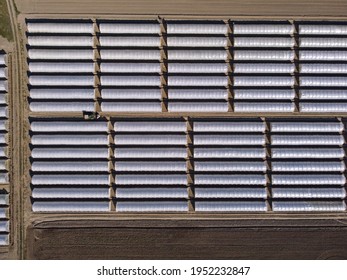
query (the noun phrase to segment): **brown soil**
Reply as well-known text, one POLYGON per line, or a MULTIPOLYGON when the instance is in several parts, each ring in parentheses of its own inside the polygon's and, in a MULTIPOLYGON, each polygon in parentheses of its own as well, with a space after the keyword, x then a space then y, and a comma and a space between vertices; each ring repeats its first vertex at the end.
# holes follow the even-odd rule
POLYGON ((264 1, 256 0, 219 0, 215 1, 207 0, 148 0, 144 2, 143 0, 100 0, 98 1, 92 0, 16 0, 17 6, 20 12, 27 14, 57 14, 61 13, 68 14, 111 14, 138 15, 142 14, 155 15, 184 15, 237 16, 254 16, 252 15, 264 16, 346 16, 347 9, 347 2, 343 0, 307 0, 303 1, 299 0, 278 0, 274 1, 268 0, 264 1))

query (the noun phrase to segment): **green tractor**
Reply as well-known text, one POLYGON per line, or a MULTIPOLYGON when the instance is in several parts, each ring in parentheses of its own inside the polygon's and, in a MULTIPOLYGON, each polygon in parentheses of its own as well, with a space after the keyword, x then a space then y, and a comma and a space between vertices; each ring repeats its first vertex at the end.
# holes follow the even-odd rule
POLYGON ((83 118, 86 120, 95 120, 100 118, 100 115, 96 112, 83 111, 83 118))

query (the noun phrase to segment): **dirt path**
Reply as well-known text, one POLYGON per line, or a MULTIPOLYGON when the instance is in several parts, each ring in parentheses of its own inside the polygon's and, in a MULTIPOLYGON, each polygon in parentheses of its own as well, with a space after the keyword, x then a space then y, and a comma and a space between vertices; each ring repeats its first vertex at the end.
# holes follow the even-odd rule
POLYGON ((144 0, 60 0, 16 0, 17 8, 23 13, 31 14, 40 13, 50 14, 54 15, 59 14, 106 14, 143 15, 147 14, 156 15, 180 15, 183 13, 191 17, 192 15, 231 16, 248 16, 258 15, 263 17, 272 16, 346 16, 347 10, 347 2, 343 0, 304 0, 293 0, 289 1, 285 0, 278 0, 274 1, 270 0, 263 1, 257 0, 189 0, 147 0, 144 6, 144 0))
POLYGON ((10 121, 11 144, 11 165, 10 172, 12 180, 12 187, 11 191, 13 199, 12 212, 11 218, 13 226, 12 227, 13 231, 14 245, 17 250, 18 258, 23 259, 23 248, 22 244, 23 238, 23 216, 22 189, 23 185, 22 178, 23 170, 22 166, 23 162, 22 157, 23 145, 22 140, 23 114, 22 89, 22 60, 20 36, 18 31, 17 16, 13 0, 7 0, 7 3, 11 22, 11 26, 15 43, 11 57, 12 59, 12 67, 11 94, 9 107, 10 114, 9 123, 10 121))

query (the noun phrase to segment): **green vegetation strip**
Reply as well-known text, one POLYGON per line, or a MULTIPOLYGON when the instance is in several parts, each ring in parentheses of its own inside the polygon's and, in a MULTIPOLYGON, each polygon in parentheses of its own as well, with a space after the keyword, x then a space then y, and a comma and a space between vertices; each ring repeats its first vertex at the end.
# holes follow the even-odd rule
POLYGON ((9 40, 9 41, 13 41, 13 34, 12 34, 10 18, 7 5, 6 0, 0 0, 0 36, 1 36, 9 40))

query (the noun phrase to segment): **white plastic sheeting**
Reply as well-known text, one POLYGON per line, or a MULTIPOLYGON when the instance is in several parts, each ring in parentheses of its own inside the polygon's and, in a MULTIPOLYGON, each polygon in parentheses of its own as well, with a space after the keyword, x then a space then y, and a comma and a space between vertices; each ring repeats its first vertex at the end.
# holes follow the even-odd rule
POLYGON ((31 138, 31 143, 34 145, 106 145, 106 147, 109 143, 107 135, 33 135, 31 138))
POLYGON ((155 86, 160 87, 161 85, 161 80, 159 75, 157 76, 101 76, 101 85, 104 86, 155 86))
POLYGON ((228 84, 228 77, 226 76, 215 76, 211 77, 207 76, 169 76, 168 79, 168 86, 207 86, 222 87, 226 87, 228 84))
POLYGON ((157 60, 159 61, 161 59, 160 50, 123 50, 125 49, 117 50, 101 49, 100 52, 101 59, 106 60, 157 60))
POLYGON ((225 101, 228 97, 228 91, 225 89, 168 89, 168 93, 169 99, 173 100, 174 99, 196 99, 200 100, 207 99, 225 99, 225 101))
POLYGON ((1 206, 8 205, 9 201, 9 195, 7 194, 0 194, 0 204, 1 206))
POLYGON ((73 34, 84 33, 88 33, 92 34, 94 32, 93 29, 93 23, 91 22, 28 22, 27 25, 27 29, 29 33, 69 33, 73 34))
POLYGON ((119 36, 115 37, 107 36, 101 36, 99 37, 100 45, 103 47, 159 47, 160 45, 160 37, 153 37, 155 36, 149 37, 129 37, 119 36))
POLYGON ((109 153, 108 148, 34 148, 31 155, 34 159, 39 158, 46 158, 50 159, 57 158, 68 159, 77 158, 75 159, 82 158, 87 158, 85 159, 92 158, 107 158, 109 157, 109 153))
POLYGON ((0 246, 4 245, 8 245, 9 243, 9 235, 7 234, 0 234, 0 246))
POLYGON ((327 37, 323 38, 313 38, 309 37, 305 38, 306 37, 302 38, 299 38, 299 46, 303 48, 305 47, 310 48, 346 48, 347 46, 347 38, 331 38, 327 37))
POLYGON ((266 166, 264 162, 263 161, 259 162, 249 162, 225 161, 227 162, 219 161, 207 162, 199 161, 195 161, 194 164, 194 170, 200 172, 204 172, 208 171, 213 172, 265 172, 266 170, 266 166))
POLYGON ((332 161, 334 162, 327 161, 315 162, 317 161, 307 162, 292 162, 272 161, 271 166, 273 171, 280 172, 344 172, 346 168, 344 163, 341 161, 332 161))
POLYGON ((108 132, 107 122, 101 121, 84 122, 82 121, 46 121, 48 122, 42 121, 33 121, 31 124, 31 130, 34 132, 108 132))
POLYGON ((7 131, 8 127, 7 129, 7 123, 9 123, 5 120, 0 120, 0 130, 3 131, 7 131))
POLYGON ((165 201, 149 202, 145 201, 143 202, 137 201, 139 202, 117 202, 116 207, 116 211, 119 212, 187 212, 188 210, 188 203, 184 201, 165 201))
POLYGON ((137 162, 131 161, 116 161, 115 164, 115 170, 120 171, 126 171, 141 172, 148 171, 146 172, 161 171, 166 171, 170 172, 177 171, 186 172, 187 168, 186 163, 185 161, 166 161, 168 162, 162 161, 135 161, 137 162))
POLYGON ((101 62, 101 67, 100 65, 101 72, 106 73, 161 73, 161 68, 160 63, 113 63, 101 62))
POLYGON ((136 103, 126 102, 102 102, 101 106, 101 110, 104 112, 160 112, 162 111, 161 106, 161 102, 157 101, 159 102, 140 102, 136 103))
MULTIPOLYGON (((290 87, 294 86, 295 80, 294 78, 289 76, 290 77, 268 76, 235 76, 234 79, 234 86, 238 86, 257 87, 290 87)), ((301 79, 303 78, 305 77, 301 77, 301 79)))
POLYGON ((0 147, 0 157, 7 157, 7 147, 0 147))
POLYGON ((6 65, 7 57, 7 55, 3 53, 0 53, 0 65, 6 65))
POLYGON ((156 132, 154 131, 163 132, 186 132, 186 123, 183 121, 167 121, 163 122, 153 121, 145 121, 141 122, 137 121, 132 122, 130 121, 118 121, 114 123, 115 131, 118 132, 156 132))
POLYGON ((0 133, 0 144, 6 144, 8 140, 7 134, 4 134, 0 133))
POLYGON ((6 105, 6 107, 4 106, 5 107, 0 107, 0 117, 5 118, 9 117, 8 116, 8 109, 6 105))
POLYGON ((261 148, 195 148, 194 151, 194 157, 197 158, 265 158, 266 154, 265 153, 265 149, 261 148))
POLYGON ((227 51, 223 50, 168 50, 168 59, 171 60, 221 60, 225 61, 228 57, 227 51))
POLYGON ((325 50, 317 51, 301 50, 299 53, 299 59, 301 60, 305 60, 312 61, 310 60, 325 61, 346 61, 347 59, 347 51, 323 51, 325 50))
POLYGON ((234 66, 234 73, 276 73, 274 74, 281 73, 294 73, 295 69, 295 65, 290 63, 276 63, 278 64, 270 63, 235 63, 234 66))
POLYGON ((312 199, 333 198, 338 198, 342 199, 346 197, 346 190, 343 188, 314 188, 308 187, 310 188, 272 188, 272 197, 275 198, 297 198, 312 199))
POLYGON ((48 162, 44 161, 39 161, 35 160, 31 166, 31 170, 35 172, 90 172, 109 172, 108 162, 106 161, 79 162, 77 161, 70 162, 58 161, 52 161, 48 162))
POLYGON ((228 110, 228 103, 226 102, 169 102, 168 107, 168 111, 171 112, 227 112, 228 110))
POLYGON ((263 135, 194 135, 194 145, 264 145, 265 143, 265 139, 263 135))
POLYGON ((306 103, 301 102, 299 105, 300 111, 303 112, 318 112, 322 113, 329 112, 347 112, 347 103, 313 103, 304 102, 306 103))
POLYGON ((29 49, 28 51, 28 55, 29 59, 34 60, 87 60, 93 60, 94 56, 94 51, 91 49, 29 49))
POLYGON ((329 90, 331 89, 325 90, 307 90, 301 89, 299 93, 300 95, 300 99, 305 100, 314 100, 318 99, 331 100, 336 100, 347 99, 347 90, 329 90))
POLYGON ((33 99, 94 99, 95 94, 93 88, 82 88, 84 89, 78 88, 73 89, 69 88, 58 88, 60 89, 54 88, 33 88, 31 89, 30 90, 30 97, 33 99))
POLYGON ((109 183, 109 175, 36 175, 36 174, 32 176, 32 184, 35 185, 108 185, 109 183))
POLYGON ((32 208, 34 212, 106 212, 110 211, 110 203, 107 201, 95 201, 91 202, 87 201, 67 201, 69 202, 61 201, 51 201, 47 202, 39 201, 34 201, 32 208))
POLYGON ((7 218, 8 216, 8 209, 6 208, 0 208, 0 219, 7 218))
POLYGON ((285 102, 279 103, 281 102, 273 102, 269 103, 261 102, 235 102, 234 105, 234 111, 237 112, 277 112, 281 113, 286 112, 294 112, 295 106, 293 103, 285 102))
POLYGON ((228 42, 226 37, 171 37, 171 36, 167 38, 167 43, 168 47, 218 47, 223 48, 221 47, 226 47, 228 42))
POLYGON ((293 145, 297 146, 306 145, 333 145, 342 146, 344 143, 344 137, 341 135, 304 135, 300 136, 286 135, 272 135, 271 138, 271 144, 274 145, 293 145))
POLYGON ((194 132, 264 132, 265 130, 265 125, 264 123, 259 121, 257 122, 236 122, 238 121, 228 122, 229 121, 221 122, 215 121, 211 122, 207 122, 195 121, 194 124, 194 132))
POLYGON ((188 198, 188 193, 186 188, 119 188, 119 186, 116 190, 116 197, 121 198, 137 198, 141 199, 160 198, 188 198))
POLYGON ((41 47, 45 46, 54 47, 93 47, 93 37, 91 36, 28 36, 28 44, 31 46, 37 46, 41 47))
POLYGON ((7 76, 8 72, 7 67, 0 67, 0 78, 7 78, 7 76))
POLYGON ((342 123, 338 122, 271 122, 270 124, 270 128, 272 132, 334 132, 338 133, 343 131, 344 127, 342 123))
POLYGON ((345 176, 343 175, 310 175, 304 174, 306 175, 301 175, 295 174, 297 175, 272 175, 272 184, 275 185, 344 185, 346 181, 345 176))
POLYGON ((299 78, 300 84, 302 86, 322 87, 347 87, 347 79, 344 77, 311 77, 303 76, 299 78))
POLYGON ((116 185, 186 185, 187 183, 187 176, 186 174, 180 175, 170 175, 166 174, 162 175, 139 175, 131 174, 129 175, 116 175, 115 181, 116 185))
POLYGON ((126 23, 118 22, 110 23, 102 22, 100 23, 99 24, 99 29, 101 33, 110 34, 159 34, 160 32, 160 27, 159 23, 145 23, 141 22, 135 23, 126 23))
POLYGON ((298 149, 288 148, 272 148, 272 158, 320 158, 324 159, 331 158, 343 158, 345 154, 343 149, 341 148, 310 148, 304 149, 296 148, 298 149))
POLYGON ((271 34, 285 35, 289 35, 294 33, 294 25, 290 24, 243 24, 235 23, 233 26, 233 30, 234 34, 262 34, 266 35, 271 34))
POLYGON ((187 150, 184 148, 116 148, 115 151, 115 158, 169 158, 186 158, 187 156, 187 150))
POLYGON ((287 60, 289 61, 294 59, 294 51, 288 50, 275 50, 271 51, 255 50, 235 50, 234 53, 234 60, 257 60, 282 61, 287 60))
POLYGON ((90 111, 94 111, 94 102, 92 101, 90 102, 31 102, 30 105, 30 110, 34 112, 69 112, 90 111))
POLYGON ((334 202, 320 201, 274 201, 272 205, 273 211, 284 212, 336 212, 345 211, 346 207, 345 202, 341 201, 332 201, 334 202))
POLYGON ((235 201, 231 202, 215 201, 196 201, 195 204, 195 210, 198 212, 265 212, 267 211, 267 207, 266 202, 260 201, 235 201))
POLYGON ((272 37, 274 38, 268 37, 235 37, 234 40, 234 46, 237 47, 246 47, 277 48, 289 48, 293 47, 295 43, 294 38, 272 37))
POLYGON ((52 199, 56 198, 77 199, 87 199, 91 198, 98 199, 106 199, 110 198, 110 192, 109 188, 84 188, 86 187, 80 188, 64 188, 58 187, 60 188, 34 188, 32 192, 32 197, 35 199, 52 199))
POLYGON ((7 98, 6 94, 0 94, 0 104, 8 105, 7 104, 7 98))
POLYGON ((300 72, 303 73, 324 73, 331 74, 329 73, 343 74, 347 73, 347 64, 326 64, 328 63, 322 64, 323 63, 311 64, 303 63, 301 64, 300 65, 300 72))
POLYGON ((139 134, 135 135, 131 134, 133 135, 116 135, 115 138, 115 144, 118 145, 183 145, 185 146, 187 142, 186 135, 143 135, 139 134))
POLYGON ((9 230, 9 222, 7 221, 1 221, 0 219, 0 232, 8 232, 9 230))
POLYGON ((271 89, 261 90, 263 89, 235 89, 234 92, 235 99, 257 99, 262 100, 266 99, 281 100, 287 99, 291 100, 294 99, 295 95, 295 91, 291 89, 287 90, 279 89, 275 90, 271 89))
POLYGON ((161 91, 158 87, 158 89, 144 89, 140 88, 142 89, 103 89, 101 90, 101 94, 103 99, 156 99, 160 100, 161 98, 161 91))
POLYGON ((167 33, 170 34, 200 34, 223 35, 227 34, 228 30, 227 24, 223 23, 174 23, 168 22, 167 25, 167 33))
POLYGON ((9 181, 8 173, 3 173, 5 174, 0 174, 0 184, 7 184, 9 181))
POLYGON ((6 110, 7 112, 7 96, 6 94, 2 94, 0 91, 0 106, 3 105, 2 109, 0 109, 1 110, 3 111, 1 113, 6 115, 7 114, 6 110))
POLYGON ((312 35, 347 35, 347 25, 331 25, 307 24, 300 24, 299 27, 299 34, 312 35))
POLYGON ((64 76, 59 75, 59 76, 37 75, 31 75, 29 78, 29 84, 35 86, 94 86, 94 76, 85 75, 75 76, 68 76, 64 75, 64 76))
POLYGON ((0 91, 7 91, 8 89, 8 82, 5 80, 0 80, 0 91))
POLYGON ((171 73, 227 73, 228 71, 228 65, 225 63, 169 63, 168 66, 168 72, 171 73))
POLYGON ((84 63, 80 62, 74 63, 56 63, 36 62, 30 62, 29 65, 29 71, 33 73, 37 72, 38 73, 89 73, 93 73, 94 71, 94 63, 92 62, 88 62, 84 63))
POLYGON ((201 188, 197 187, 199 188, 195 188, 195 198, 253 198, 266 199, 267 195, 266 190, 265 188, 246 188, 248 187, 242 188, 201 188))

